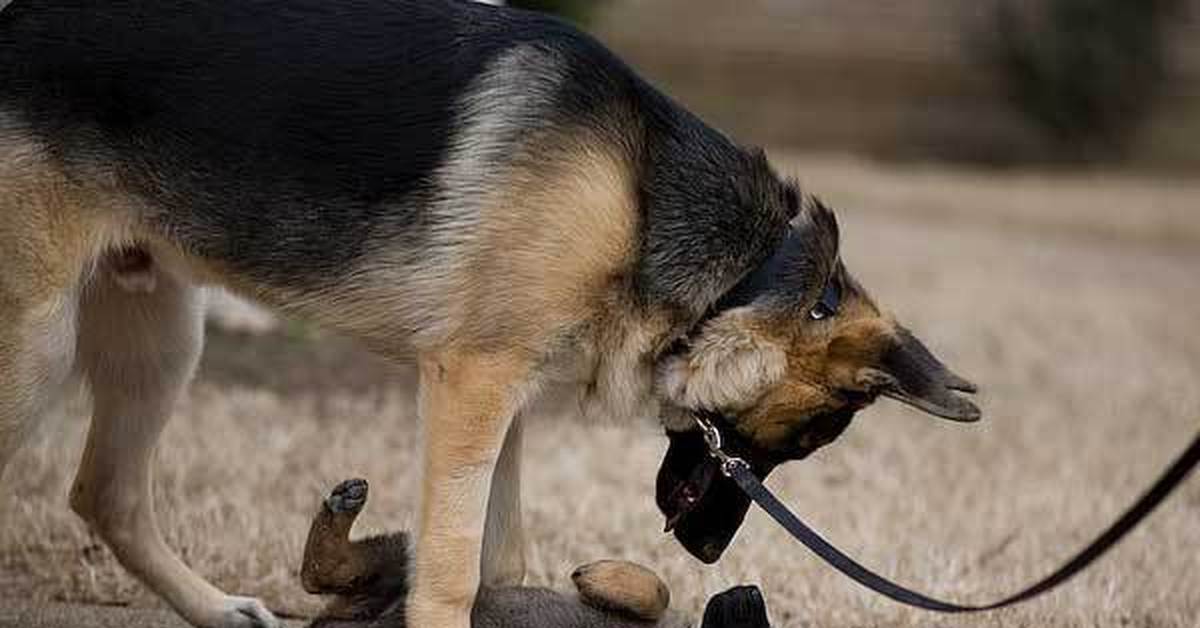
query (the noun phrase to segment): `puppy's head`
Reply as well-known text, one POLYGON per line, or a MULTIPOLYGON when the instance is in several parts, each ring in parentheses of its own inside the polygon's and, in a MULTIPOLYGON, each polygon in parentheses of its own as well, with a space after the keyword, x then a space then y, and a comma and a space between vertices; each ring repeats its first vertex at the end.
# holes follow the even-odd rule
MULTIPOLYGON (((856 413, 884 395, 938 417, 958 421, 978 421, 980 410, 958 393, 975 392, 974 385, 950 371, 915 336, 879 307, 841 263, 838 253, 838 227, 832 212, 819 202, 807 198, 772 257, 728 293, 682 345, 659 361, 657 385, 669 404, 686 412, 706 413, 723 427, 733 453, 746 459, 760 479, 784 461, 801 459, 839 436, 856 413)), ((705 563, 717 560, 740 525, 749 503, 732 482, 716 473, 700 433, 683 425, 668 425, 671 444, 658 479, 658 503, 679 541, 705 563)))

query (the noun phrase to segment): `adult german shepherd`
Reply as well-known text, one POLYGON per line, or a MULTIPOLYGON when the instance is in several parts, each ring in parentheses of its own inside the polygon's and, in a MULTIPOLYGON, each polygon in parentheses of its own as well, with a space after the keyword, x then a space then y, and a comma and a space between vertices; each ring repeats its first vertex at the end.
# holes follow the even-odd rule
MULTIPOLYGON (((675 435, 693 430, 692 411, 720 412, 756 448, 794 459, 836 436, 855 412, 883 393, 949 419, 974 420, 980 412, 953 390, 972 390, 866 296, 839 261, 837 224, 829 210, 773 171, 761 151, 739 147, 647 84, 600 44, 564 23, 537 14, 449 0, 14 0, 0 18, 0 470, 63 385, 77 372, 90 386, 95 412, 70 504, 104 538, 120 561, 194 625, 212 628, 276 625, 259 601, 223 594, 184 565, 161 539, 152 509, 150 464, 155 443, 202 350, 202 284, 216 284, 360 339, 380 355, 418 363, 426 456, 408 618, 416 628, 466 628, 478 586, 521 581, 523 568, 519 502, 520 416, 549 389, 569 390, 585 418, 656 417, 675 435)), ((714 560, 706 535, 726 539, 737 521, 711 528, 691 514, 693 552, 714 560)))

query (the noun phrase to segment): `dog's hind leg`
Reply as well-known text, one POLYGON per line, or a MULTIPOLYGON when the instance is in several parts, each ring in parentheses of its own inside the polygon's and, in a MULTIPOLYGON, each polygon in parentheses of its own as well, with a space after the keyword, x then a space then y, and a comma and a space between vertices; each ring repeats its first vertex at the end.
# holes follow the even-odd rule
POLYGON ((56 400, 70 374, 75 353, 78 288, 87 263, 88 239, 86 220, 75 212, 65 178, 45 161, 37 144, 8 130, 4 111, 0 111, 0 292, 0 477, 36 422, 56 400))
POLYGON ((71 370, 75 350, 76 328, 76 299, 72 291, 30 307, 20 307, 0 291, 0 344, 0 479, 12 457, 19 449, 31 431, 36 421, 54 402, 62 390, 71 370))
POLYGON ((228 596, 190 570, 166 545, 158 528, 152 502, 152 464, 156 443, 177 399, 194 371, 203 341, 203 308, 201 291, 153 268, 126 268, 128 251, 111 258, 82 296, 78 356, 93 396, 94 412, 86 446, 71 495, 71 507, 97 531, 125 567, 166 600, 191 624, 205 628, 274 628, 278 621, 255 599, 228 596), (132 271, 142 280, 146 273, 157 273, 153 281, 126 281, 120 274, 132 271))
POLYGON ((494 471, 512 419, 520 409, 531 377, 530 360, 505 353, 470 353, 447 351, 420 357, 420 409, 425 437, 422 490, 413 585, 407 612, 409 628, 469 628, 471 610, 480 582, 481 557, 489 494, 494 471))

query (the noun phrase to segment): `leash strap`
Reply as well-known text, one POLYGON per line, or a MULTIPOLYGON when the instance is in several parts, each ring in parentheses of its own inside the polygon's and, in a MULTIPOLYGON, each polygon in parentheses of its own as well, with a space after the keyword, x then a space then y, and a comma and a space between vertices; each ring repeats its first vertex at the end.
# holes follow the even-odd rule
POLYGON ((1024 601, 1046 592, 1065 582, 1105 553, 1147 516, 1184 480, 1200 461, 1200 433, 1191 444, 1144 495, 1112 525, 1061 568, 1026 589, 996 602, 980 605, 967 605, 941 601, 919 593, 879 576, 837 549, 798 518, 758 480, 744 461, 737 458, 728 458, 722 461, 722 469, 745 493, 793 536, 830 565, 867 588, 901 603, 928 610, 949 613, 975 612, 996 609, 1024 601))

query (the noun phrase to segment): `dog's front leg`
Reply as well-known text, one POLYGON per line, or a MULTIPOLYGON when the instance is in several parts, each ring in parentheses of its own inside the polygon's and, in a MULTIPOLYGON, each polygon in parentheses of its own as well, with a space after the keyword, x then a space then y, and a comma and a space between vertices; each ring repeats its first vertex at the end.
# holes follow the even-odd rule
POLYGON ((524 540, 521 509, 521 458, 523 442, 523 419, 517 415, 510 426, 492 479, 483 544, 481 567, 481 583, 485 586, 518 586, 523 583, 525 574, 524 540))
POLYGON ((506 354, 482 354, 446 351, 420 358, 420 407, 425 435, 422 492, 413 586, 407 613, 410 628, 469 628, 471 610, 480 581, 481 554, 490 487, 505 436, 519 407, 523 389, 529 385, 530 372, 527 362, 506 354))

